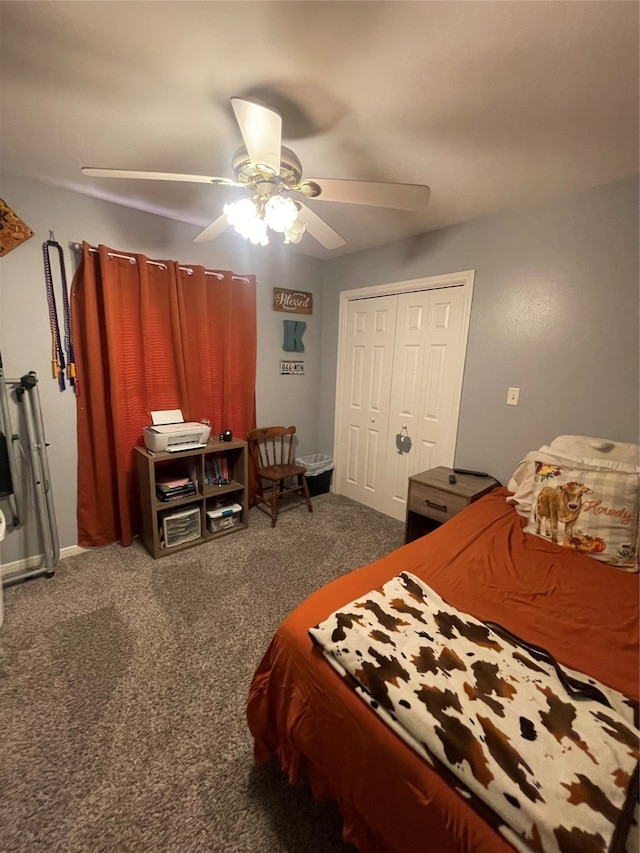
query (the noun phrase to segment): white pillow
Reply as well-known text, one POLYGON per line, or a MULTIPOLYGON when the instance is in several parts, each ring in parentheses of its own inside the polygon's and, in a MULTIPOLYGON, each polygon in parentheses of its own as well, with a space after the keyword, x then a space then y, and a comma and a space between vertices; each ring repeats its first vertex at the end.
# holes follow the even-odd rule
POLYGON ((577 459, 584 458, 608 460, 622 462, 637 467, 640 462, 640 445, 633 443, 617 441, 610 439, 579 435, 560 435, 553 439, 550 444, 551 451, 568 457, 577 459))
POLYGON ((602 458, 596 458, 580 457, 576 460, 584 467, 590 467, 634 474, 640 473, 640 466, 632 463, 619 460, 602 458))

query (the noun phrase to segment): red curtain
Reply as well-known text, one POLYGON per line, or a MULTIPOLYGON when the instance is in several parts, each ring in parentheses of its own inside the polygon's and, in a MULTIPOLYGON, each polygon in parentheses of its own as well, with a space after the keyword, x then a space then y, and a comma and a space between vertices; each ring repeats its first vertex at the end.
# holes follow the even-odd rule
POLYGON ((71 302, 73 338, 78 379, 78 544, 85 547, 108 544, 121 539, 123 546, 131 543, 138 526, 138 506, 132 447, 143 443, 143 427, 150 423, 150 411, 180 408, 186 420, 210 419, 214 437, 222 429, 231 429, 235 437, 242 438, 255 426, 256 308, 255 276, 237 276, 227 271, 207 271, 202 267, 185 268, 174 261, 151 261, 142 255, 131 256, 100 246, 97 252, 84 242, 82 260, 73 280, 71 302))
POLYGON ((237 276, 230 272, 206 271, 203 267, 181 268, 178 284, 178 304, 182 333, 183 361, 185 365, 186 407, 193 419, 210 418, 214 435, 229 428, 236 437, 246 439, 246 434, 255 422, 256 308, 255 278, 251 276, 237 276))

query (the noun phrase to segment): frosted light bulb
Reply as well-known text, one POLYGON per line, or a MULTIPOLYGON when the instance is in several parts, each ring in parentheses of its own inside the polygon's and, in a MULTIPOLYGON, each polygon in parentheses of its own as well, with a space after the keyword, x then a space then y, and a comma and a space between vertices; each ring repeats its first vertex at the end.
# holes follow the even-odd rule
POLYGON ((252 227, 252 223, 258 219, 257 207, 252 199, 245 198, 236 202, 224 204, 223 211, 229 223, 240 233, 244 236, 246 236, 243 232, 252 227))
POLYGON ((300 242, 304 233, 306 228, 305 224, 296 219, 289 228, 284 231, 284 242, 288 244, 289 243, 295 244, 300 242))
POLYGON ((294 202, 289 198, 278 195, 275 195, 270 198, 265 207, 265 218, 268 226, 273 230, 279 232, 283 232, 290 228, 297 218, 297 209, 294 202))

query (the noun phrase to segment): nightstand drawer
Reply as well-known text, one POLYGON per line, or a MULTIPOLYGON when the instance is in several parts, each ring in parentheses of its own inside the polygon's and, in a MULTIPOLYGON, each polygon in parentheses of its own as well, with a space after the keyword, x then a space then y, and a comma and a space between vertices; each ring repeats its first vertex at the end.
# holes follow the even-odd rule
POLYGON ((410 486, 409 511, 431 518, 437 521, 444 522, 448 520, 467 506, 469 502, 466 498, 443 491, 414 481, 410 486))

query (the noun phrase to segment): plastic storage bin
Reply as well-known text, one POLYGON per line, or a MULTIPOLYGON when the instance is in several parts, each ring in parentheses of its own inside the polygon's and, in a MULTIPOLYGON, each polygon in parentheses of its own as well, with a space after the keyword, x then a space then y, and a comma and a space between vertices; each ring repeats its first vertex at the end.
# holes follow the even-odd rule
POLYGON ((296 464, 306 467, 306 477, 310 496, 314 497, 328 492, 330 488, 332 471, 334 467, 333 459, 329 456, 321 454, 313 454, 296 458, 296 464))
POLYGON ((240 517, 242 510, 242 506, 237 503, 233 503, 225 506, 207 510, 207 528, 210 532, 214 533, 237 526, 240 521, 240 517))
POLYGON ((194 506, 181 511, 166 513, 162 516, 160 533, 162 547, 169 548, 201 537, 201 529, 200 506, 194 506))

